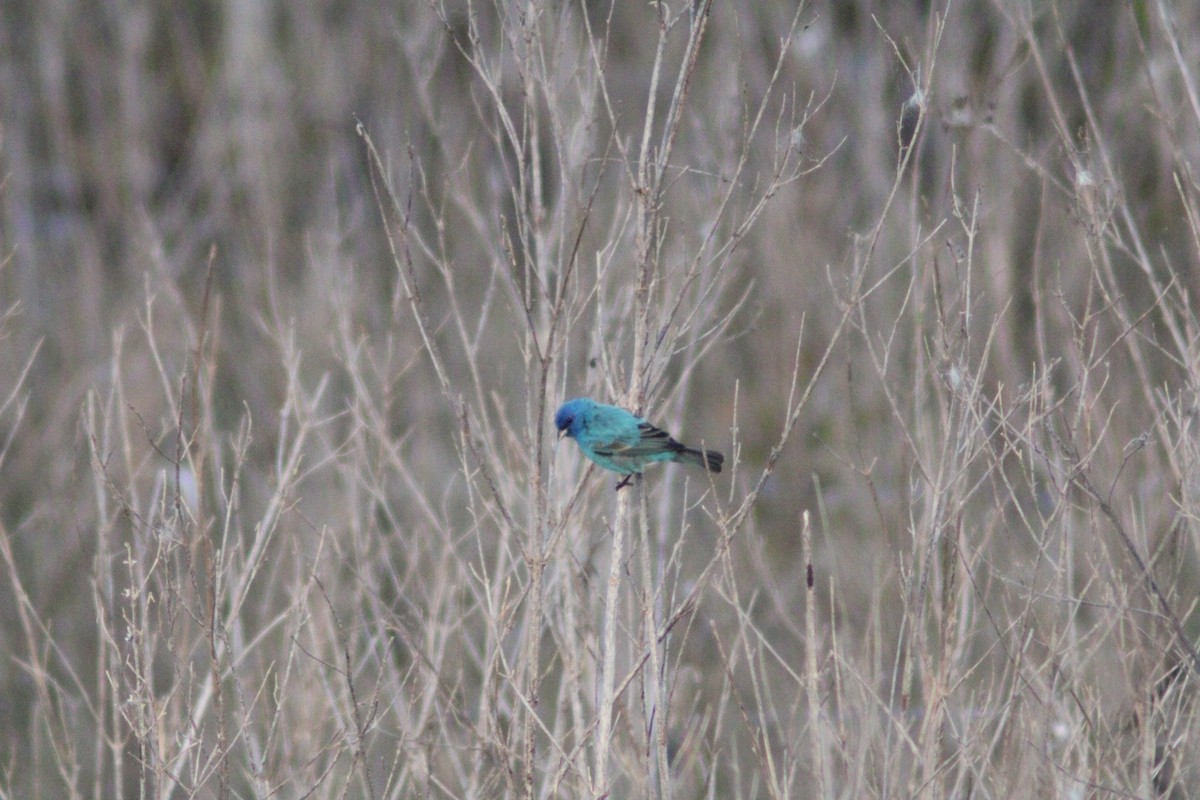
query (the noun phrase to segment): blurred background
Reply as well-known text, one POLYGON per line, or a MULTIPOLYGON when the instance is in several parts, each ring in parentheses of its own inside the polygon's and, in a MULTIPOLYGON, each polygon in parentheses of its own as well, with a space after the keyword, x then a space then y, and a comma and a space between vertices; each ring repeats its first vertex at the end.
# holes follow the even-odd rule
MULTIPOLYGON (((549 441, 553 407, 578 394, 624 403, 635 358, 637 159, 647 118, 658 149, 694 18, 682 4, 211 1, 177 4, 5 0, 0 6, 0 521, 5 542, 0 623, 0 782, 7 796, 302 796, 498 796, 526 791, 514 775, 533 768, 514 742, 528 709, 508 685, 527 625, 545 630, 536 795, 586 794, 587 780, 566 769, 588 745, 586 712, 570 727, 561 686, 590 680, 562 636, 577 626, 589 662, 599 621, 504 615, 533 597, 518 531, 540 526, 552 560, 545 597, 601 598, 613 483, 549 441), (305 639, 311 614, 328 626, 305 639)), ((1192 297, 1200 287, 1196 160, 1200 153, 1200 9, 1187 2, 850 2, 715 4, 702 37, 654 221, 658 331, 678 346, 651 363, 648 415, 684 440, 725 450, 739 465, 702 507, 700 479, 674 467, 651 479, 666 613, 699 580, 697 623, 665 650, 674 696, 670 751, 679 796, 804 796, 811 780, 832 796, 1090 794, 1193 796, 1187 742, 1196 729, 1183 631, 1196 639, 1194 396, 1200 375, 1192 297), (812 684, 797 683, 807 652, 801 619, 811 605, 822 636, 812 684), (807 591, 799 540, 804 511, 811 514, 817 591, 807 591), (806 397, 786 438, 795 366, 806 397), (670 542, 687 528, 689 548, 673 557, 670 542)), ((615 770, 630 796, 648 793, 633 754, 615 770)))

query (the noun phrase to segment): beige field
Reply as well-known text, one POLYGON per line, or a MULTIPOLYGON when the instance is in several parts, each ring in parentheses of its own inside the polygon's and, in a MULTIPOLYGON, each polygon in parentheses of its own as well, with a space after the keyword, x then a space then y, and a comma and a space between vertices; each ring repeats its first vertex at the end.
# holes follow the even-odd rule
POLYGON ((1179 0, 893 2, 317 2, 90 3, 20 0, 0 9, 0 798, 1200 798, 1200 614, 1200 5, 1179 0), (578 394, 632 408, 685 441, 727 454, 720 476, 668 464, 623 491, 553 430, 554 408, 578 394))

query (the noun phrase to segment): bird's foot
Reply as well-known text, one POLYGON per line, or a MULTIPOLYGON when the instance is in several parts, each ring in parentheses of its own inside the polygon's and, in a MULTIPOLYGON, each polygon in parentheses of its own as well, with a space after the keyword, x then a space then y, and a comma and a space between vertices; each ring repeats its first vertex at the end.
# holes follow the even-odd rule
POLYGON ((630 485, 631 480, 634 478, 637 473, 631 473, 627 475, 616 485, 615 490, 618 491, 623 488, 630 485))

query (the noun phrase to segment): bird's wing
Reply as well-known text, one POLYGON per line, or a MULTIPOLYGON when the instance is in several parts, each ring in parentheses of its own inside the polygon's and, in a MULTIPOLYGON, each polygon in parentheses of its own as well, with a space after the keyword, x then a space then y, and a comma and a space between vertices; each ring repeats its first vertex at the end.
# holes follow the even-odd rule
POLYGON ((637 427, 637 438, 632 440, 624 437, 607 442, 600 442, 595 445, 597 450, 607 453, 629 457, 656 455, 665 452, 672 452, 683 448, 664 431, 645 422, 640 422, 637 427))

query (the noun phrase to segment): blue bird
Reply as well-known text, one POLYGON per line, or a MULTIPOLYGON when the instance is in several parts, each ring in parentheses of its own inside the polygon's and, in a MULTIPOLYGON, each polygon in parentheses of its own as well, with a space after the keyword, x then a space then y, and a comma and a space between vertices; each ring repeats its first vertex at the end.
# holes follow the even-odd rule
POLYGON ((555 424, 561 438, 565 436, 575 439, 581 451, 599 466, 626 476, 617 486, 618 490, 627 484, 634 474, 640 474, 645 467, 656 462, 676 462, 703 467, 714 473, 721 472, 724 456, 716 451, 689 448, 676 441, 664 431, 622 408, 597 403, 588 398, 576 398, 561 404, 555 415, 555 424))

